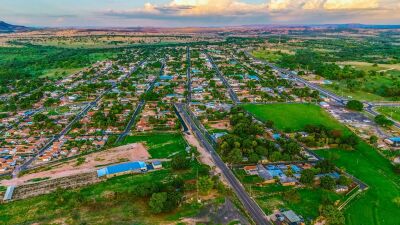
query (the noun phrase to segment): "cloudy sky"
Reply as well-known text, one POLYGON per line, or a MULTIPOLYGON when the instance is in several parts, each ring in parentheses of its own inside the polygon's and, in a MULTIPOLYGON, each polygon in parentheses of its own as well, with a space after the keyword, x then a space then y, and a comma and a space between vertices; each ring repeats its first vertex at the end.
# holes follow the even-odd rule
POLYGON ((400 24, 400 0, 0 0, 0 19, 10 23, 32 26, 41 26, 58 27, 63 26, 90 27, 130 27, 145 26, 166 27, 189 26, 212 26, 258 24, 311 24, 344 23, 385 24, 400 24))

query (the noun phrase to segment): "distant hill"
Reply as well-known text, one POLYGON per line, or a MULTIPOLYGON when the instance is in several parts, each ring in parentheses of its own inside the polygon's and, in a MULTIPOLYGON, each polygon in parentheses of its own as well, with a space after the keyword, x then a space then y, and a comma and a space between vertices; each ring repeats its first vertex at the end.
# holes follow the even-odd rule
POLYGON ((23 26, 14 25, 6 23, 7 22, 0 21, 0 33, 6 33, 19 32, 32 30, 30 28, 23 26))

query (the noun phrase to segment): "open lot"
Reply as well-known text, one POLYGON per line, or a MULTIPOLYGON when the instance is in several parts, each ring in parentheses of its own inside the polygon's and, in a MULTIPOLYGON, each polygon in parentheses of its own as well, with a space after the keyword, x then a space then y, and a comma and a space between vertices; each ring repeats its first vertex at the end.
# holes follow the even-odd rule
POLYGON ((169 158, 178 153, 185 151, 186 143, 181 134, 177 133, 149 133, 145 134, 140 134, 132 136, 127 136, 123 143, 123 144, 136 143, 143 143, 146 147, 152 158, 169 158))
POLYGON ((0 185, 20 185, 27 182, 37 179, 44 178, 57 178, 90 172, 94 171, 100 167, 108 165, 122 162, 129 161, 147 160, 150 156, 143 144, 139 143, 135 143, 114 148, 107 150, 86 155, 78 158, 63 162, 54 164, 50 166, 44 166, 43 169, 39 169, 38 168, 39 172, 30 173, 20 177, 14 179, 8 180, 2 180, 0 185), (84 160, 84 162, 79 162, 84 160))

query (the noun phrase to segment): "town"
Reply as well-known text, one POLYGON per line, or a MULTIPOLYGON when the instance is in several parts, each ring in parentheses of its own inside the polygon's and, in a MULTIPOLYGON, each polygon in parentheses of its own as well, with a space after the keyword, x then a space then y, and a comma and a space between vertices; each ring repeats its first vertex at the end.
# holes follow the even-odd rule
MULTIPOLYGON (((113 57, 106 57, 71 73, 38 76, 34 79, 1 80, 0 95, 0 191, 2 198, 0 213, 6 217, 0 221, 5 224, 19 224, 40 221, 45 224, 57 221, 65 211, 52 214, 47 218, 38 217, 36 212, 26 218, 17 215, 29 205, 37 205, 38 209, 64 207, 69 210, 74 208, 72 217, 62 219, 67 224, 95 224, 100 212, 107 214, 104 208, 121 212, 120 222, 134 218, 147 224, 213 224, 212 220, 218 224, 338 224, 367 224, 376 215, 377 224, 398 224, 399 197, 400 143, 399 97, 379 97, 378 93, 368 93, 369 97, 344 95, 338 86, 339 78, 325 76, 322 69, 298 56, 315 53, 303 52, 296 47, 314 40, 309 36, 291 36, 288 32, 285 41, 280 38, 287 29, 276 29, 280 36, 240 37, 231 37, 221 40, 213 35, 176 35, 180 42, 167 35, 164 44, 157 44, 150 34, 145 45, 118 48, 113 57)), ((398 76, 399 69, 382 70, 372 66, 368 76, 398 76)), ((45 38, 38 38, 18 37, 16 42, 21 45, 32 44, 43 45, 45 38)), ((343 73, 367 73, 358 67, 343 64, 337 67, 343 73)), ((100 224, 113 224, 111 217, 101 219, 100 224)), ((360 37, 375 30, 359 29, 360 37)), ((64 36, 65 40, 77 41, 78 36, 64 36)), ((377 38, 386 31, 378 31, 377 38)))

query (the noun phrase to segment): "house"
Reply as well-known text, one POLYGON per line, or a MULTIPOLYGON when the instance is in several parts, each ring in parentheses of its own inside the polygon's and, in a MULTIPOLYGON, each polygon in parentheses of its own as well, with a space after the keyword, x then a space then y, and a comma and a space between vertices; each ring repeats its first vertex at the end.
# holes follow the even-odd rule
POLYGON ((346 186, 342 185, 337 185, 335 189, 336 194, 337 193, 341 193, 346 192, 350 189, 346 186))
POLYGON ((391 137, 393 138, 389 138, 384 140, 385 142, 386 143, 394 147, 400 147, 400 137, 391 137))
POLYGON ((152 164, 153 168, 156 169, 162 169, 162 163, 159 161, 153 161, 152 164))
POLYGON ((288 210, 281 213, 284 219, 284 222, 289 225, 300 225, 304 224, 304 220, 301 218, 295 213, 292 210, 288 210))
POLYGON ((246 166, 243 168, 248 175, 257 175, 258 173, 258 171, 257 166, 253 165, 255 166, 246 166))

